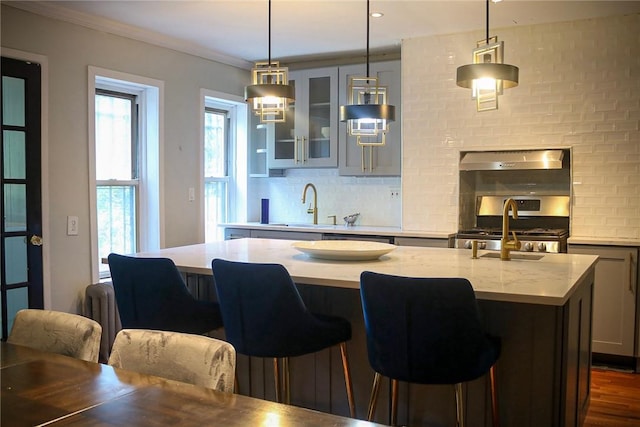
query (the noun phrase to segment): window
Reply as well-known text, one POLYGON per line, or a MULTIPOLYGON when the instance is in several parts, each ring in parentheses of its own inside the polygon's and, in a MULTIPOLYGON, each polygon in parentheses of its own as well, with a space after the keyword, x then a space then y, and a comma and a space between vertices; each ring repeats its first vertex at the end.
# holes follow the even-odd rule
MULTIPOLYGON (((124 254, 136 252, 138 247, 137 238, 139 179, 139 160, 137 96, 125 93, 97 89, 95 97, 95 127, 97 235, 98 253, 101 260, 113 252, 124 254)), ((108 273, 108 267, 101 263, 100 273, 108 273)))
POLYGON ((203 219, 200 223, 200 234, 206 242, 224 239, 224 230, 218 225, 235 221, 244 222, 247 217, 247 193, 248 179, 247 156, 247 126, 248 122, 247 107, 243 97, 201 88, 200 108, 201 114, 201 151, 202 159, 200 175, 202 180, 201 195, 202 204, 200 210, 203 219))
POLYGON ((164 243, 162 202, 161 146, 163 135, 161 117, 164 86, 162 81, 115 71, 89 66, 89 137, 90 215, 92 275, 93 283, 109 275, 108 265, 102 262, 110 252, 125 253, 158 250, 164 243))
POLYGON ((229 178, 229 139, 230 121, 228 111, 214 108, 206 107, 204 114, 204 188, 205 242, 219 240, 223 231, 219 229, 218 225, 227 221, 227 214, 229 178))

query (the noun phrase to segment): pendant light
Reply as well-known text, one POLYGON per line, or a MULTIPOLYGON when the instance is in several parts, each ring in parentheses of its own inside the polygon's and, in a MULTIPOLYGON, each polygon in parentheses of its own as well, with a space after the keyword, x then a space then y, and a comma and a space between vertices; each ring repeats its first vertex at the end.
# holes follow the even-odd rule
POLYGON ((252 109, 260 118, 261 123, 282 122, 286 121, 286 112, 289 102, 295 100, 295 90, 293 86, 289 85, 288 78, 288 71, 287 67, 280 67, 279 62, 271 60, 271 0, 269 0, 268 25, 268 62, 256 62, 252 72, 252 84, 245 87, 245 100, 252 104, 252 109))
POLYGON ((387 104, 387 87, 379 85, 378 78, 370 76, 369 63, 369 0, 367 0, 367 27, 366 62, 366 77, 350 77, 348 91, 348 105, 340 106, 340 121, 347 122, 348 134, 356 137, 358 144, 364 146, 385 145, 385 136, 389 129, 389 123, 395 120, 395 106, 387 104))
POLYGON ((504 88, 510 88, 518 85, 519 71, 518 67, 503 63, 503 42, 498 42, 497 36, 489 37, 489 0, 486 0, 486 39, 477 42, 477 47, 473 51, 473 64, 465 65, 457 68, 457 86, 472 89, 472 98, 476 100, 477 111, 498 110, 498 95, 502 94, 504 88))

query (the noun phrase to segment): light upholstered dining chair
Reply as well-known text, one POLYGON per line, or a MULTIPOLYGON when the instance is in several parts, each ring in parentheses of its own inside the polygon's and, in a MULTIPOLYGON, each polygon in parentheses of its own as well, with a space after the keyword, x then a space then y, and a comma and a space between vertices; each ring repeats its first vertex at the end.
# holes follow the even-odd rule
POLYGON ((232 345, 224 341, 200 335, 166 331, 139 329, 123 329, 116 336, 108 364, 115 367, 197 385, 225 392, 233 392, 236 361, 236 352, 232 345))
POLYGON ((36 309, 24 309, 17 312, 12 328, 7 340, 8 343, 26 346, 40 350, 69 356, 87 361, 98 362, 102 330, 101 325, 94 320, 78 315, 64 312, 36 309))

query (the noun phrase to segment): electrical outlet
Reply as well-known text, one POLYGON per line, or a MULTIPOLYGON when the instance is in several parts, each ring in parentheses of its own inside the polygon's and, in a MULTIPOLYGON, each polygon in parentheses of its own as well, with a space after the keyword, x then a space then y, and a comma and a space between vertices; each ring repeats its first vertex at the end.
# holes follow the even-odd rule
POLYGON ((72 236, 78 235, 78 217, 76 216, 68 216, 67 219, 67 235, 72 236))
POLYGON ((395 187, 389 189, 390 193, 390 197, 392 200, 399 199, 400 199, 400 189, 395 187))

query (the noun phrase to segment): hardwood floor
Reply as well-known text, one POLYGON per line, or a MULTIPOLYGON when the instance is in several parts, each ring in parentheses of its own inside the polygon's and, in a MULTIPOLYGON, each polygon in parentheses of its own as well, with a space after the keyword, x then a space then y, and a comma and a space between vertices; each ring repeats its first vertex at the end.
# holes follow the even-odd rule
POLYGON ((609 426, 613 427, 640 426, 640 374, 594 368, 591 377, 591 396, 590 407, 584 427, 609 426))

